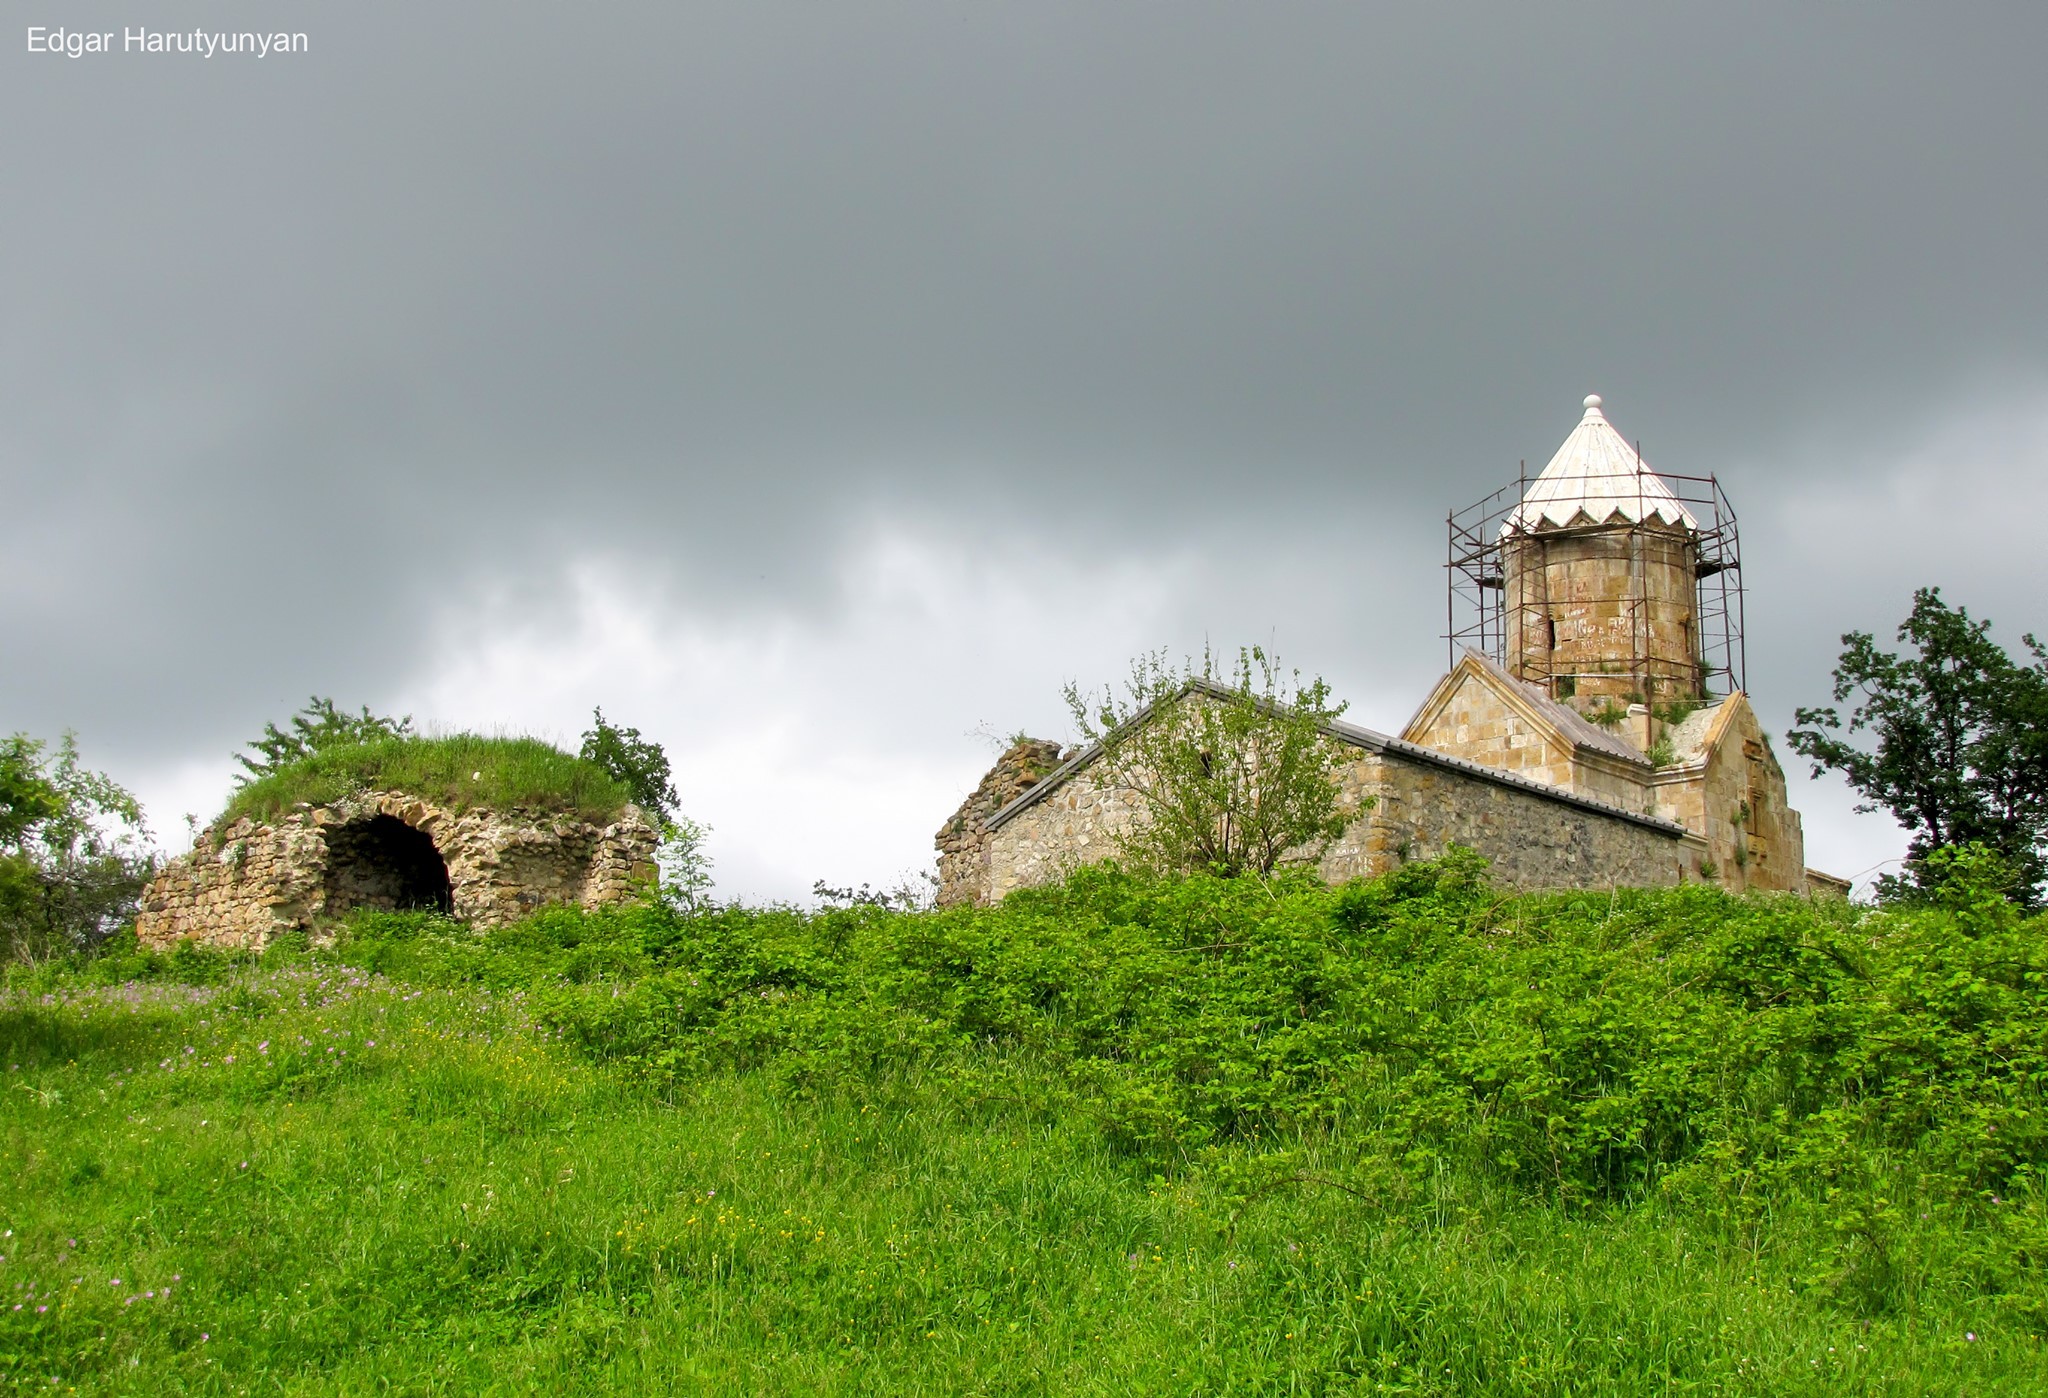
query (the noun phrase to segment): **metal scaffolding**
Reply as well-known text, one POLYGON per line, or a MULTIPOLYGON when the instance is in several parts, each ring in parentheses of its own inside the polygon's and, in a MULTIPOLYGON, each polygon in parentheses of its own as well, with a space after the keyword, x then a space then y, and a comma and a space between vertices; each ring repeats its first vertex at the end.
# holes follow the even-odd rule
MULTIPOLYGON (((1450 665, 1455 665, 1461 648, 1473 648, 1506 666, 1510 627, 1525 628, 1532 616, 1548 619, 1549 599, 1544 593, 1549 571, 1541 559, 1524 573, 1542 581, 1513 599, 1507 595, 1505 566, 1509 549, 1530 548, 1546 554, 1552 542, 1626 530, 1631 568, 1630 609, 1633 655, 1616 658, 1645 696, 1698 683, 1699 697, 1712 698, 1746 687, 1744 604, 1736 514, 1716 478, 1656 474, 1696 519, 1693 647, 1697 653, 1697 676, 1664 674, 1650 643, 1643 563, 1653 534, 1669 539, 1670 530, 1625 519, 1530 529, 1516 517, 1532 480, 1523 461, 1517 482, 1447 516, 1447 642, 1450 665)), ((1582 676, 1554 669, 1548 648, 1533 657, 1524 646, 1522 679, 1543 684, 1554 697, 1564 697, 1582 676)), ((1640 451, 1634 478, 1638 522, 1655 503, 1642 498, 1640 451)), ((1618 673, 1611 667, 1598 672, 1604 678, 1618 673)))

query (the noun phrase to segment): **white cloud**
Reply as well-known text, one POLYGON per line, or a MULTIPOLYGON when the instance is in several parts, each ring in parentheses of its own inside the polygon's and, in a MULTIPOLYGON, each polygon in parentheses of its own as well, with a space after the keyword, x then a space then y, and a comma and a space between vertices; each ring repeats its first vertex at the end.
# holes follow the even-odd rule
POLYGON ((993 754, 973 728, 1062 736, 1067 726, 1056 693, 1066 674, 1122 664, 1124 636, 1159 634, 1185 564, 1170 561, 1077 565, 1018 545, 991 550, 879 526, 846 553, 827 615, 720 614, 715 599, 664 595, 637 569, 615 562, 588 561, 569 571, 559 603, 536 620, 503 597, 477 596, 451 606, 439 621, 438 662, 391 703, 447 727, 535 732, 572 749, 595 704, 665 746, 687 813, 709 825, 719 894, 754 899, 806 897, 814 883, 887 885, 933 863, 932 834, 978 780, 993 754))

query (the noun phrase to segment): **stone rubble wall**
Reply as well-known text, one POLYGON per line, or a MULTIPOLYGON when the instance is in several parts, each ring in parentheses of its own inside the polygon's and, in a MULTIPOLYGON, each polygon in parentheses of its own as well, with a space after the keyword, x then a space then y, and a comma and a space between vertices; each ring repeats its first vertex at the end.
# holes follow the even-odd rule
POLYGON ((328 831, 388 815, 429 836, 447 868, 455 918, 478 928, 498 927, 546 906, 593 906, 630 899, 654 881, 657 829, 637 808, 628 807, 611 823, 601 827, 573 817, 520 810, 455 812, 400 792, 364 792, 328 806, 300 808, 269 824, 243 819, 223 829, 205 831, 190 853, 168 863, 144 891, 137 923, 137 936, 145 947, 164 948, 185 939, 220 948, 260 950, 282 932, 318 932, 322 921, 344 910, 330 907, 328 831))
POLYGON ((934 837, 939 853, 939 885, 935 900, 941 905, 985 901, 988 884, 988 818, 1033 787, 1060 764, 1062 750, 1057 742, 1024 738, 1005 751, 975 790, 934 837))
POLYGON ((260 951, 278 934, 308 925, 324 902, 326 847, 322 833, 300 815, 270 826, 243 819, 223 829, 203 832, 190 852, 166 864, 144 889, 136 921, 137 937, 144 947, 164 949, 183 939, 222 949, 260 951))
POLYGON ((1111 858, 1116 853, 1118 839, 1140 816, 1139 802, 1132 791, 1100 782, 1093 767, 1071 775, 1045 797, 1013 815, 995 830, 987 832, 979 884, 971 890, 971 901, 993 904, 1017 888, 1057 882, 1079 867, 1111 858))

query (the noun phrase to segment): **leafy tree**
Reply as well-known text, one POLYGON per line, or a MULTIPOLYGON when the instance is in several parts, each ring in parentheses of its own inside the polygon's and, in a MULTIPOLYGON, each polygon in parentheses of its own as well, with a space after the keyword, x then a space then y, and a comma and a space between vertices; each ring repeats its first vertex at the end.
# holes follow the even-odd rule
POLYGON ((55 789, 43 776, 36 756, 37 750, 24 735, 17 734, 0 743, 0 844, 10 844, 19 839, 32 825, 61 812, 61 799, 55 789))
POLYGON ((652 814, 665 827, 676 822, 678 795, 672 781, 670 765, 660 744, 645 740, 636 728, 616 726, 605 720, 600 707, 593 710, 593 727, 582 735, 581 757, 600 766, 629 789, 635 803, 652 814))
POLYGON ((288 729, 281 729, 274 723, 266 723, 263 737, 246 745, 257 755, 237 754, 237 760, 248 773, 237 778, 238 785, 246 785, 327 749, 355 745, 412 733, 411 715, 396 720, 372 714, 366 705, 355 715, 340 710, 332 699, 313 695, 307 706, 290 717, 288 729))
POLYGON ((93 946, 133 917, 141 891, 155 867, 141 810, 134 796, 106 776, 82 767, 74 735, 66 732, 52 755, 43 743, 19 733, 0 742, 0 942, 11 955, 26 957, 93 946))
POLYGON ((1235 665, 1225 672, 1212 652, 1175 668, 1160 651, 1134 660, 1123 697, 1107 690, 1098 702, 1070 683, 1063 693, 1082 736, 1101 746, 1096 768, 1107 783, 1133 795, 1140 815, 1119 837, 1120 853, 1140 868, 1233 875, 1271 872, 1284 857, 1315 858, 1358 814, 1339 804, 1336 752, 1323 730, 1346 706, 1331 702, 1328 685, 1319 678, 1304 683, 1298 670, 1287 674, 1262 648, 1241 649, 1235 665))
POLYGON ((1909 832, 1912 881, 1891 891, 1926 890, 1944 877, 1951 861, 1931 859, 1935 853, 1980 843, 2006 863, 2021 901, 2036 903, 2048 868, 2042 856, 2048 840, 2048 655, 2032 635, 2023 637, 2033 663, 2017 663, 1988 634, 1991 625, 1943 602, 1938 588, 1922 588, 1896 637, 1913 648, 1903 655, 1878 648, 1870 633, 1848 632, 1834 676, 1834 702, 1857 699, 1845 723, 1835 707, 1800 708, 1787 742, 1821 770, 1837 769, 1865 799, 1858 810, 1888 809, 1909 832))
POLYGON ((712 882, 712 861, 704 847, 711 828, 680 814, 669 762, 661 745, 644 738, 636 728, 613 725, 598 708, 593 710, 593 727, 582 735, 581 757, 598 765, 628 788, 634 802, 654 816, 662 836, 655 855, 658 870, 657 897, 677 912, 692 913, 707 906, 712 882))

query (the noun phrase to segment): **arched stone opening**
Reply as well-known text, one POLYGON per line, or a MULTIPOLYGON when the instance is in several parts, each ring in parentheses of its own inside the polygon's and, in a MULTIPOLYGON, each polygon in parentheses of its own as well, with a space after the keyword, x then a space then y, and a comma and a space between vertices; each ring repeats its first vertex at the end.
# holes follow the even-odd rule
POLYGON ((328 857, 325 881, 325 910, 332 916, 357 908, 366 907, 388 911, 423 910, 452 914, 453 896, 447 865, 429 836, 392 815, 380 814, 369 819, 330 829, 327 834, 328 857))

